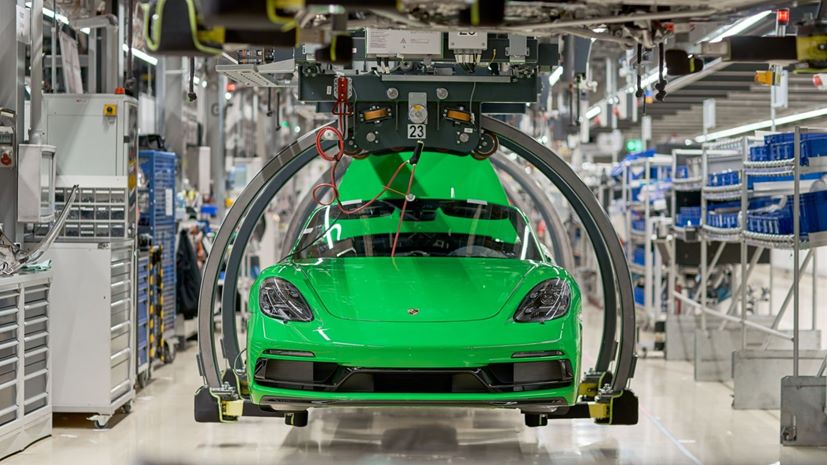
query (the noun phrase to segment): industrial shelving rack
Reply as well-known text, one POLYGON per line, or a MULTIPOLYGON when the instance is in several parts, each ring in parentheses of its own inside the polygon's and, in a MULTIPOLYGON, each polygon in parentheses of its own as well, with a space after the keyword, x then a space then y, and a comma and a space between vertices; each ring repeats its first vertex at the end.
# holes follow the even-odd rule
POLYGON ((700 262, 694 264, 699 249, 701 191, 703 186, 702 169, 702 149, 687 148, 689 149, 673 149, 672 154, 672 188, 670 194, 670 211, 673 219, 668 240, 669 258, 669 271, 667 288, 671 291, 667 294, 668 303, 665 327, 665 359, 670 360, 691 360, 694 354, 694 332, 697 327, 697 317, 691 312, 687 312, 672 295, 673 291, 686 295, 697 286, 700 262))
MULTIPOLYGON (((751 149, 766 143, 762 139, 751 137, 705 144, 702 207, 702 275, 700 293, 693 299, 673 291, 673 297, 699 310, 701 323, 696 336, 709 338, 709 345, 696 341, 695 378, 708 373, 710 356, 718 357, 719 366, 713 375, 733 380, 734 408, 782 408, 782 443, 802 445, 824 445, 827 440, 827 431, 819 430, 820 439, 794 434, 803 430, 792 424, 807 416, 802 410, 801 396, 817 394, 827 406, 827 390, 823 376, 827 362, 827 352, 820 351, 820 337, 816 322, 817 284, 812 289, 813 315, 811 329, 801 329, 799 304, 801 275, 816 261, 816 248, 827 244, 827 232, 810 232, 806 236, 801 234, 802 174, 827 172, 827 157, 810 157, 806 165, 801 162, 802 135, 818 131, 796 128, 792 138, 793 157, 759 162, 750 158, 751 149), (771 302, 769 315, 748 314, 749 300, 747 293, 748 282, 757 264, 764 260, 770 250, 791 250, 793 257, 793 280, 782 305, 776 312, 771 302), (733 298, 727 310, 713 308, 706 299, 708 270, 715 266, 721 255, 722 244, 737 244, 739 248, 738 279, 733 281, 733 298), (786 196, 792 203, 792 234, 783 234, 751 231, 751 209, 762 208, 758 201, 765 196, 786 196), (728 222, 726 228, 708 223, 708 205, 724 201, 737 201, 737 223, 728 222), (710 186, 710 174, 726 169, 738 174, 725 185, 710 186), (778 329, 789 303, 793 304, 793 331, 778 329), (804 359, 817 376, 800 376, 799 366, 804 359), (711 262, 707 260, 708 246, 717 243, 711 262), (734 324, 740 331, 726 330, 734 324), (800 256, 802 251, 808 251, 803 261, 800 256), (706 318, 713 318, 715 324, 709 324, 706 318), (706 360, 698 360, 699 354, 704 354, 706 360), (781 391, 776 388, 781 379, 781 391)), ((813 277, 815 281, 816 269, 813 265, 813 277)))
POLYGON ((636 284, 635 299, 637 313, 642 317, 643 325, 653 324, 660 316, 662 308, 662 298, 664 287, 662 258, 655 246, 654 239, 659 222, 668 217, 666 199, 655 199, 653 194, 659 189, 667 189, 670 181, 672 162, 670 156, 651 154, 623 162, 622 198, 626 232, 626 254, 633 280, 636 284))
POLYGON ((50 395, 53 375, 48 343, 51 311, 50 305, 51 299, 50 290, 52 271, 26 272, 9 277, 0 277, 0 458, 22 450, 30 444, 52 433, 52 407, 50 395))
POLYGON ((148 252, 141 250, 139 254, 137 262, 136 321, 136 369, 137 383, 140 388, 145 386, 151 374, 151 361, 149 355, 149 284, 150 258, 148 252))
MULTIPOLYGON (((175 337, 176 307, 176 239, 175 204, 176 157, 174 153, 152 150, 141 150, 139 154, 140 168, 146 183, 146 187, 140 187, 138 193, 141 205, 139 221, 139 233, 152 236, 153 244, 162 248, 162 276, 163 292, 158 303, 161 317, 160 322, 160 331, 164 346, 169 346, 175 337)), ((165 347, 171 353, 172 347, 165 347)))
MULTIPOLYGON (((816 282, 817 248, 827 245, 827 231, 820 228, 811 228, 819 231, 802 231, 802 175, 812 173, 827 174, 827 153, 820 156, 809 156, 805 163, 802 152, 804 135, 825 134, 827 130, 796 127, 792 135, 793 156, 785 159, 763 161, 747 160, 744 165, 745 175, 770 177, 791 176, 791 182, 780 183, 779 188, 769 189, 769 193, 776 195, 786 195, 792 199, 792 234, 776 234, 758 233, 744 229, 744 244, 770 249, 790 249, 793 257, 793 279, 785 301, 768 330, 776 330, 791 299, 793 308, 792 353, 792 375, 781 378, 780 404, 781 412, 781 441, 785 445, 827 446, 827 427, 821 419, 811 413, 815 400, 822 399, 822 413, 827 410, 827 379, 824 374, 827 367, 827 352, 808 351, 812 361, 821 360, 813 376, 801 375, 802 349, 802 336, 800 306, 801 278, 809 262, 813 264, 812 309, 811 330, 817 329, 816 311, 818 296, 818 286, 816 282), (802 264, 801 251, 807 251, 802 264)), ((742 335, 742 351, 746 346, 745 335, 742 335)), ((742 325, 745 319, 745 312, 742 308, 741 317, 742 325)))

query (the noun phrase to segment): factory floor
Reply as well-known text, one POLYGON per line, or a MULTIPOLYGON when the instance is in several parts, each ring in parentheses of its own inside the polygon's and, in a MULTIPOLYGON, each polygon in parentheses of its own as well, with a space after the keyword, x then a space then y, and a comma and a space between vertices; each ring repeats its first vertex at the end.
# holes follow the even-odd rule
MULTIPOLYGON (((280 419, 247 418, 235 424, 198 424, 193 421, 193 393, 200 383, 195 364, 195 344, 179 354, 174 364, 157 369, 150 385, 139 392, 133 413, 114 417, 108 430, 97 430, 81 415, 55 415, 54 435, 1 462, 5 465, 77 465, 151 463, 206 464, 405 464, 430 463, 505 464, 746 464, 827 464, 827 449, 786 448, 779 445, 779 411, 736 411, 731 408, 732 390, 722 383, 694 383, 692 364, 652 358, 639 361, 632 387, 640 399, 640 420, 637 426, 599 426, 588 420, 563 420, 542 428, 526 428, 519 412, 503 410, 397 408, 312 410, 307 428, 290 428, 280 419)), ((585 345, 584 362, 588 363, 599 336, 601 314, 593 308, 584 309, 585 345)))

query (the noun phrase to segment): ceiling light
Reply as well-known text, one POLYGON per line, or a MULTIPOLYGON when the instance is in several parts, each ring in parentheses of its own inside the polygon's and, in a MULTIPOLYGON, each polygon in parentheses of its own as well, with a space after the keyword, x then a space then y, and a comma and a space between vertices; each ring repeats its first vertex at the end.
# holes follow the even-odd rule
MULTIPOLYGON (((157 65, 158 59, 140 50, 133 47, 132 50, 132 55, 137 58, 151 65, 157 65)), ((124 52, 128 52, 129 49, 125 43, 122 46, 124 52)))
MULTIPOLYGON (((765 120, 711 133, 705 136, 696 136, 695 141, 701 143, 746 133, 758 130, 772 127, 772 120, 765 120)), ((775 120, 775 125, 782 125, 823 116, 827 116, 827 108, 821 108, 819 109, 798 113, 777 118, 775 120)))
POLYGON ((714 37, 708 40, 708 42, 718 42, 730 36, 736 35, 748 29, 772 13, 772 10, 765 10, 765 11, 752 15, 737 22, 730 27, 714 37))
MULTIPOLYGON (((55 13, 53 10, 49 9, 44 6, 42 9, 43 15, 49 18, 55 18, 55 13)), ((63 15, 58 13, 56 20, 64 24, 69 25, 69 19, 63 15)), ((32 2, 25 2, 25 6, 31 9, 32 5, 32 2)))
POLYGON ((590 120, 596 117, 602 112, 602 109, 599 105, 595 105, 588 109, 588 110, 585 115, 587 120, 590 120))
POLYGON ((558 66, 549 76, 548 78, 549 86, 552 87, 559 81, 562 76, 564 69, 562 66, 558 66))

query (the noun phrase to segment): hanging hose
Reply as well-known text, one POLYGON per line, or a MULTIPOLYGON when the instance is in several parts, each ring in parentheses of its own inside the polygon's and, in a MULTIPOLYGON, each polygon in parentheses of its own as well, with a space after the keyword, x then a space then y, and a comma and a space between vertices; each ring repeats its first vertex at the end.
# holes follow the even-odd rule
POLYGON ((188 92, 187 97, 189 102, 193 102, 198 98, 194 90, 195 66, 195 58, 190 56, 189 63, 189 77, 188 92))
POLYGON ((658 82, 655 86, 657 92, 654 98, 659 101, 663 101, 665 99, 666 93, 665 89, 667 84, 664 75, 665 51, 664 43, 661 42, 658 44, 659 58, 658 82))

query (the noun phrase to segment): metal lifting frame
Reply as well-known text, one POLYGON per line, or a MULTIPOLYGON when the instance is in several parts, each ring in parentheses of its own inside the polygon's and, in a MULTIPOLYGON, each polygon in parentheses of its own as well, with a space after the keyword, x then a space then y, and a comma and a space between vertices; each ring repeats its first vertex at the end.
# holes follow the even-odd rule
MULTIPOLYGON (((602 343, 594 372, 612 372, 611 384, 605 387, 605 393, 623 392, 635 371, 635 319, 631 280, 620 242, 607 216, 589 189, 566 162, 549 149, 518 130, 493 118, 482 117, 481 128, 497 135, 502 146, 521 156, 534 165, 558 188, 580 218, 593 244, 603 280, 605 307, 602 343)), ((199 298, 198 326, 199 336, 198 367, 207 387, 219 391, 228 387, 223 384, 216 346, 213 313, 216 287, 221 266, 226 257, 225 284, 222 309, 222 340, 223 358, 229 362, 240 357, 233 303, 237 285, 234 278, 238 274, 244 248, 258 219, 273 197, 289 179, 316 156, 314 148, 315 130, 288 146, 266 164, 244 190, 229 211, 215 238, 213 250, 206 263, 199 298), (235 234, 235 239, 229 257, 225 256, 235 234)))

